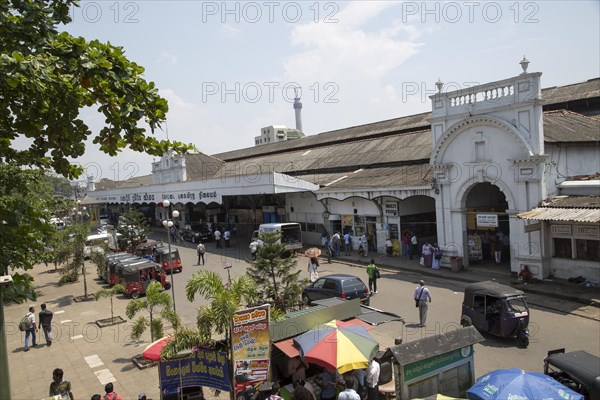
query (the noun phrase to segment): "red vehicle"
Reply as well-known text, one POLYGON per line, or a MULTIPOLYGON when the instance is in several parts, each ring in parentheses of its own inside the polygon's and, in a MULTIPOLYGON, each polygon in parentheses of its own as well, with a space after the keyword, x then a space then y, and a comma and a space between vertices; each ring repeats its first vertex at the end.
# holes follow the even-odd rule
POLYGON ((172 248, 170 253, 168 247, 161 247, 154 250, 155 261, 161 265, 163 269, 167 273, 171 273, 171 263, 174 271, 182 272, 182 264, 178 249, 172 248))
POLYGON ((111 285, 116 284, 117 279, 116 268, 117 264, 121 264, 135 262, 140 260, 140 258, 134 255, 124 252, 119 253, 114 253, 106 256, 106 263, 103 269, 98 268, 98 276, 111 285))
POLYGON ((163 241, 152 240, 148 240, 137 245, 133 253, 144 258, 150 259, 154 261, 155 257, 155 253, 158 248, 164 247, 163 241))
POLYGON ((136 299, 146 292, 146 289, 150 283, 155 281, 161 283, 162 287, 166 290, 170 288, 171 284, 166 278, 166 274, 159 264, 145 259, 143 263, 139 263, 127 265, 119 272, 119 283, 125 287, 125 291, 131 298, 136 299))

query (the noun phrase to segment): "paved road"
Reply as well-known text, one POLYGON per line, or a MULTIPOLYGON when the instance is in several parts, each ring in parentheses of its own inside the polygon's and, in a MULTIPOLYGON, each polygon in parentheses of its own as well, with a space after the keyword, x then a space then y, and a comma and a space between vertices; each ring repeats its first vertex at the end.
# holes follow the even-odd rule
MULTIPOLYGON (((78 399, 88 398, 94 393, 100 393, 106 381, 114 381, 117 392, 127 399, 135 399, 138 392, 144 391, 152 398, 159 399, 157 370, 153 368, 140 371, 131 364, 131 357, 140 353, 150 339, 148 333, 140 344, 132 341, 128 338, 130 324, 125 324, 100 330, 93 325, 94 320, 110 317, 110 300, 102 300, 98 302, 74 303, 71 296, 83 294, 83 282, 62 286, 55 285, 59 275, 46 272, 46 266, 40 265, 31 272, 38 285, 40 295, 36 305, 46 302, 55 315, 55 340, 52 347, 39 347, 27 353, 22 351, 23 334, 15 328, 30 304, 5 306, 13 399, 40 399, 47 394, 52 370, 57 367, 64 368, 66 376, 73 384, 75 394, 78 399)), ((554 301, 551 309, 536 306, 532 307, 532 340, 529 349, 518 349, 512 342, 489 338, 483 343, 476 346, 476 376, 497 368, 519 367, 540 372, 545 351, 555 348, 584 349, 600 355, 600 322, 578 315, 586 316, 585 306, 541 298, 532 298, 532 303, 544 305, 554 301)), ((405 317, 406 325, 396 322, 374 327, 373 332, 384 348, 393 344, 395 337, 402 337, 405 342, 454 328, 459 318, 463 289, 466 283, 439 278, 427 278, 433 297, 428 326, 424 329, 414 327, 418 317, 412 301, 412 293, 420 275, 387 269, 379 283, 379 293, 372 298, 372 306, 395 312, 405 317)), ((174 276, 177 309, 186 324, 194 326, 197 307, 206 301, 199 297, 191 304, 185 297, 185 284, 191 275, 203 267, 219 273, 224 280, 228 278, 222 263, 232 263, 231 274, 233 278, 246 272, 247 246, 221 250, 217 255, 213 244, 208 244, 207 266, 196 266, 196 255, 193 246, 178 246, 184 263, 184 271, 174 276)), ((321 274, 344 272, 366 277, 365 267, 333 263, 321 265, 321 274)), ((91 294, 103 286, 95 279, 95 267, 88 266, 88 286, 91 294)), ((115 314, 124 316, 127 299, 117 298, 114 303, 115 314)), ((299 268, 305 272, 305 258, 299 258, 299 268)), ((218 399, 227 399, 227 394, 222 393, 218 399)))

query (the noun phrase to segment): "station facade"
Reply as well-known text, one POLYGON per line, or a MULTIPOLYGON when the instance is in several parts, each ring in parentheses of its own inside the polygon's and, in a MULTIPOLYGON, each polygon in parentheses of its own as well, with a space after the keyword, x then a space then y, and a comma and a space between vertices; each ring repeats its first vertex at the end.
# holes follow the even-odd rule
POLYGON ((501 267, 516 274, 526 265, 537 278, 583 276, 596 277, 600 276, 600 119, 600 79, 594 79, 581 83, 541 90, 541 73, 527 73, 525 64, 523 73, 511 78, 450 92, 443 91, 443 83, 438 82, 439 92, 431 97, 431 112, 332 131, 288 141, 212 155, 196 154, 177 155, 166 154, 152 166, 152 174, 120 182, 104 182, 86 195, 107 212, 119 213, 130 207, 138 208, 158 224, 167 217, 161 201, 169 199, 180 213, 180 227, 193 221, 236 226, 238 234, 248 236, 262 222, 300 222, 305 244, 320 244, 322 232, 350 232, 355 250, 362 234, 366 234, 372 251, 384 253, 385 239, 393 239, 398 256, 404 256, 401 243, 403 234, 416 235, 420 245, 437 242, 444 251, 443 268, 450 265, 450 257, 460 257, 465 265, 495 261, 488 245, 492 236, 503 244, 501 267), (560 206, 570 212, 544 212, 558 196, 568 199, 560 206))

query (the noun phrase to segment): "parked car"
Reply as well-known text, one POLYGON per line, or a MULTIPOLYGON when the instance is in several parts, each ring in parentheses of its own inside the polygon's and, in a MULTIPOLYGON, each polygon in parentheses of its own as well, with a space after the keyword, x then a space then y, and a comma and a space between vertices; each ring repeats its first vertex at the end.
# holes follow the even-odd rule
POLYGON ((190 242, 195 243, 210 241, 212 238, 212 233, 207 224, 193 224, 189 225, 186 225, 186 227, 180 231, 180 233, 183 239, 190 242))
POLYGON ((333 274, 319 278, 313 283, 304 288, 302 295, 302 302, 309 305, 314 301, 327 298, 338 297, 351 300, 352 299, 359 298, 362 304, 369 305, 370 301, 370 295, 369 290, 362 280, 356 276, 344 274, 333 274))

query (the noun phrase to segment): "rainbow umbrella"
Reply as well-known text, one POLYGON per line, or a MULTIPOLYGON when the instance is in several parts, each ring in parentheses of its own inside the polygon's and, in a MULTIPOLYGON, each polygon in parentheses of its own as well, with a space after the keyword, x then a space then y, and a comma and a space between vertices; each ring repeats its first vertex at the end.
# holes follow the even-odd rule
POLYGON ((340 374, 352 370, 367 367, 379 348, 379 344, 368 332, 365 327, 346 325, 341 321, 333 320, 299 336, 293 339, 294 344, 299 350, 300 355, 305 361, 317 364, 332 370, 336 368, 340 374))

